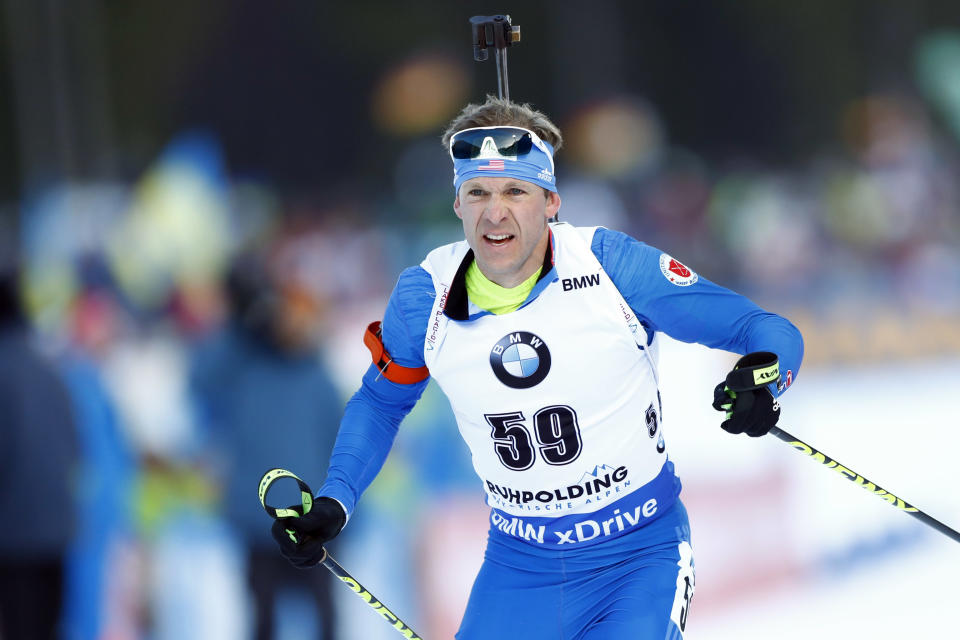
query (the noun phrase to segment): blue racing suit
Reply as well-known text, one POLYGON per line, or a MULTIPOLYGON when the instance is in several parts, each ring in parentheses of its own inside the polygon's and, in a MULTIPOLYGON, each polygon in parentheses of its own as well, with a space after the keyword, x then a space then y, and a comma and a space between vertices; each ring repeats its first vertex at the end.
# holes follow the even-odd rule
MULTIPOLYGON (((687 513, 679 499, 680 483, 665 452, 657 387, 656 338, 659 331, 679 340, 740 353, 768 350, 777 354, 790 382, 796 378, 803 352, 801 335, 790 322, 703 278, 668 255, 619 232, 554 223, 541 277, 524 303, 514 312, 494 317, 468 300, 463 275, 473 256, 464 242, 434 250, 421 265, 402 272, 383 319, 383 344, 397 365, 428 368, 449 398, 491 506, 491 525, 484 563, 474 585, 458 638, 472 640, 509 630, 528 639, 681 638, 695 583, 687 513)), ((372 365, 346 409, 321 494, 339 500, 348 513, 383 465, 401 421, 421 396, 426 383, 394 384, 372 365)), ((770 385, 775 395, 786 387, 770 385)))

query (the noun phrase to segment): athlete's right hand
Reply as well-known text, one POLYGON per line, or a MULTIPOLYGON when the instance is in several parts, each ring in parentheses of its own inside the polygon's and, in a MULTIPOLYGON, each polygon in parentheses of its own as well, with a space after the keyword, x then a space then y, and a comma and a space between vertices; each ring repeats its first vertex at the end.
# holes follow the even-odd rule
POLYGON ((278 518, 274 521, 271 531, 280 548, 280 553, 295 566, 299 568, 310 568, 319 563, 324 557, 324 545, 338 535, 346 522, 346 515, 340 503, 329 497, 316 497, 309 512, 303 516, 278 518))

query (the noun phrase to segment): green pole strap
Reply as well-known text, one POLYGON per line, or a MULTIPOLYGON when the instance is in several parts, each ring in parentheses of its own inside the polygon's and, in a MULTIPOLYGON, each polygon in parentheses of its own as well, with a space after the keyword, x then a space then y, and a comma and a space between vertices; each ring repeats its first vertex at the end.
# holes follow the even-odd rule
POLYGON ((734 370, 727 375, 725 382, 727 387, 734 392, 756 389, 771 383, 777 383, 780 377, 779 362, 777 355, 771 352, 755 352, 742 357, 736 364, 734 370))
POLYGON ((313 505, 313 497, 311 489, 305 482, 292 472, 281 468, 273 468, 264 473, 259 483, 258 493, 260 502, 267 514, 274 518, 297 517, 304 515, 310 511, 313 505), (276 508, 266 504, 266 496, 273 483, 284 477, 295 479, 301 491, 301 507, 276 508))

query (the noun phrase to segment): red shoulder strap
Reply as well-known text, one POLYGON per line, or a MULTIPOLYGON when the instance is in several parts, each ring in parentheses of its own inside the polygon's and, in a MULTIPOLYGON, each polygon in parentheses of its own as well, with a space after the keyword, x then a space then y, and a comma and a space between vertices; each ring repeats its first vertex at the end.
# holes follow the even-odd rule
POLYGON ((364 334, 363 340, 366 347, 370 350, 373 362, 377 367, 381 375, 392 382, 400 384, 411 384, 423 381, 429 377, 429 369, 425 366, 414 368, 404 367, 394 362, 384 347, 381 336, 382 332, 381 321, 376 321, 369 324, 364 334))

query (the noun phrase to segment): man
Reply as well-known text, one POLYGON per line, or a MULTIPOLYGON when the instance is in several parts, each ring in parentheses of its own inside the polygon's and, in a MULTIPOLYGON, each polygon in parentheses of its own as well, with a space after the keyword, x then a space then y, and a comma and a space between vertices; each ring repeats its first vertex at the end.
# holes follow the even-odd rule
MULTIPOLYGON (((217 458, 225 486, 254 485, 263 470, 275 464, 300 469, 330 454, 342 402, 329 373, 317 351, 316 333, 321 313, 321 302, 293 277, 280 272, 269 258, 256 252, 244 252, 231 263, 225 285, 231 314, 224 327, 197 345, 191 361, 190 382, 191 395, 217 458)), ((277 556, 271 539, 262 525, 262 512, 254 502, 224 499, 224 516, 246 551, 248 580, 254 607, 254 640, 268 640, 274 637, 283 608, 277 605, 286 592, 300 592, 315 604, 317 638, 332 640, 336 637, 336 611, 331 591, 333 577, 327 572, 302 573, 277 556)), ((314 464, 310 472, 322 479, 323 468, 314 464)))
POLYGON ((714 407, 727 411, 724 430, 763 436, 780 417, 776 397, 796 375, 802 355, 802 339, 791 323, 704 279, 670 256, 620 233, 601 228, 579 228, 549 221, 561 207, 552 158, 563 138, 547 117, 529 107, 490 97, 483 105, 468 105, 452 123, 443 138, 454 164, 455 212, 462 221, 466 240, 433 250, 420 266, 403 271, 386 309, 379 343, 375 323, 367 337, 375 362, 347 406, 325 482, 311 512, 303 518, 277 520, 272 531, 285 556, 300 567, 319 561, 323 543, 338 534, 360 495, 378 473, 402 419, 418 399, 430 374, 448 396, 492 508, 487 549, 457 637, 464 640, 492 637, 505 628, 525 639, 681 638, 695 584, 687 514, 678 497, 681 488, 662 438, 657 374, 657 333, 748 355, 715 391, 714 407), (307 540, 296 545, 285 530, 298 530, 307 540), (777 360, 787 373, 781 385, 777 360))

